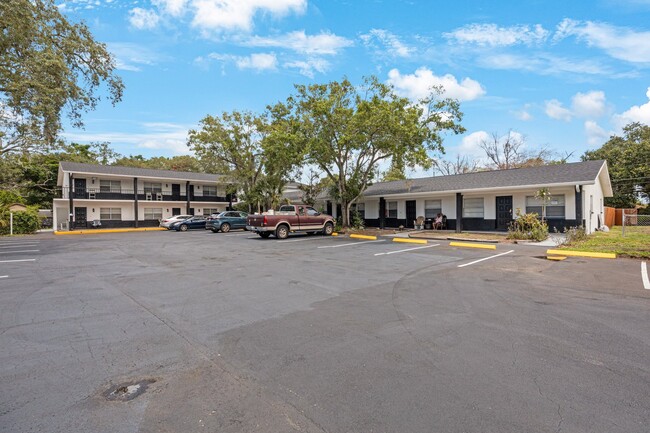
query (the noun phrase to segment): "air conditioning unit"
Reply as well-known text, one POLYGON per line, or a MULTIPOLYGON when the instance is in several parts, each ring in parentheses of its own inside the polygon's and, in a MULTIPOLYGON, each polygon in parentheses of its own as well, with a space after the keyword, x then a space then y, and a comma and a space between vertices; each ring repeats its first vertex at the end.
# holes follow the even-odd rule
POLYGON ((91 191, 87 194, 89 194, 89 199, 96 199, 96 195, 95 191, 91 191))
POLYGON ((152 193, 148 192, 146 193, 145 194, 145 198, 147 201, 151 201, 152 199, 152 193))
POLYGON ((156 193, 156 200, 158 201, 162 201, 163 199, 163 194, 161 193, 156 193))

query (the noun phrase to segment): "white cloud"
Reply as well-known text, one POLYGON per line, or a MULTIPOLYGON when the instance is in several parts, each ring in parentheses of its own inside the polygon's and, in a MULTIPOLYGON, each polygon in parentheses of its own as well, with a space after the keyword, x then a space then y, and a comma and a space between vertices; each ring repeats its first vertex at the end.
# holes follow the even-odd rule
POLYGON ((303 31, 295 31, 287 34, 275 37, 264 37, 256 36, 251 38, 244 42, 244 45, 255 47, 276 47, 289 49, 302 54, 315 55, 332 55, 336 54, 342 49, 353 45, 352 41, 343 37, 328 33, 321 33, 317 35, 308 35, 303 31))
POLYGON ((207 31, 239 30, 250 31, 253 25, 253 18, 260 13, 267 13, 276 17, 283 16, 292 12, 300 14, 306 10, 307 0, 192 0, 192 6, 194 13, 192 24, 197 27, 207 31))
POLYGON ((584 128, 587 139, 588 144, 593 147, 602 145, 609 138, 610 134, 597 124, 595 121, 587 120, 584 124, 584 128))
POLYGON ((521 70, 535 73, 543 75, 565 75, 568 73, 579 75, 606 75, 610 76, 614 74, 611 69, 593 60, 581 60, 569 59, 555 56, 544 53, 539 53, 532 55, 521 55, 500 53, 502 54, 492 54, 482 55, 478 58, 478 62, 481 66, 492 69, 507 70, 521 70))
POLYGON ((494 47, 501 46, 511 46, 521 44, 529 45, 541 43, 547 39, 549 32, 538 24, 534 26, 522 25, 507 27, 499 27, 495 24, 472 24, 459 28, 449 33, 443 33, 443 36, 449 40, 453 40, 460 43, 494 47))
POLYGON ((178 17, 183 15, 186 11, 188 0, 152 0, 152 4, 157 7, 163 12, 173 17, 178 17))
POLYGON ((573 96, 572 101, 572 105, 573 113, 577 116, 594 118, 602 116, 605 112, 606 108, 605 101, 605 94, 601 91, 592 91, 585 93, 578 93, 573 96))
POLYGON ((134 27, 138 29, 151 29, 155 28, 158 24, 160 20, 159 15, 155 11, 151 10, 144 9, 136 7, 129 11, 129 23, 134 27))
POLYGON ((650 125, 650 90, 649 86, 646 93, 646 96, 649 100, 646 104, 636 106, 632 106, 631 108, 620 114, 613 115, 613 121, 616 126, 620 128, 630 123, 634 122, 638 122, 646 125, 650 125))
POLYGON ((379 55, 386 54, 391 57, 398 58, 406 58, 411 56, 415 52, 415 48, 405 44, 394 34, 382 29, 372 29, 368 34, 364 34, 360 36, 361 39, 367 47, 374 48, 379 55), (380 48, 375 42, 376 39, 381 44, 380 48))
POLYGON ((589 46, 593 46, 603 50, 611 57, 633 63, 650 63, 650 31, 638 32, 626 27, 619 27, 604 23, 598 23, 590 21, 581 22, 569 19, 565 19, 558 25, 553 40, 557 42, 569 36, 574 36, 581 40, 585 41, 589 46))
POLYGON ((236 63, 239 69, 252 69, 260 71, 265 70, 277 70, 277 59, 274 53, 254 53, 247 57, 242 57, 237 59, 236 63))
POLYGON ((291 69, 298 69, 301 74, 310 78, 314 78, 315 72, 325 73, 329 67, 329 62, 323 59, 317 58, 312 59, 302 60, 288 62, 284 64, 284 67, 291 69))
POLYGON ((154 65, 158 62, 166 59, 166 57, 143 46, 131 43, 108 43, 108 49, 116 57, 116 65, 119 70, 140 71, 142 66, 149 66, 154 65))
POLYGON ((554 119, 566 121, 570 121, 573 115, 570 110, 564 107, 561 102, 555 99, 553 99, 545 102, 545 111, 548 116, 554 119))
POLYGON ((485 157, 485 153, 480 146, 482 142, 486 141, 490 141, 492 139, 491 135, 485 131, 477 131, 463 137, 460 144, 457 149, 457 153, 462 156, 469 155, 479 158, 485 157))
POLYGON ((388 82, 394 86, 397 92, 413 100, 417 100, 429 95, 433 86, 442 86, 444 90, 443 96, 457 99, 460 101, 467 101, 479 98, 486 93, 480 83, 469 78, 465 78, 459 82, 453 75, 449 74, 442 76, 435 76, 429 68, 421 67, 416 70, 414 74, 406 74, 402 75, 397 69, 392 69, 388 74, 388 82))
POLYGON ((517 111, 514 112, 515 117, 523 121, 529 121, 533 119, 533 117, 530 113, 529 111, 530 107, 530 104, 526 104, 521 110, 517 111))
POLYGON ((132 133, 128 132, 116 132, 114 129, 109 132, 97 132, 93 133, 83 132, 66 133, 62 135, 68 140, 81 143, 100 142, 108 141, 121 153, 120 147, 124 147, 132 151, 134 147, 138 148, 162 150, 170 151, 175 154, 190 154, 192 153, 186 145, 187 133, 192 126, 168 123, 153 123, 143 123, 139 125, 140 131, 132 133))

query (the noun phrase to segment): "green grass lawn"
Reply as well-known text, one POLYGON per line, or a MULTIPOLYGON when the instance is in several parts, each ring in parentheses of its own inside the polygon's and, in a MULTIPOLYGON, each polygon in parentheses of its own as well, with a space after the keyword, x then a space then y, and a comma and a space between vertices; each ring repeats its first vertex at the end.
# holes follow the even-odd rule
POLYGON ((650 258, 650 227, 627 227, 625 237, 622 236, 622 228, 618 226, 614 226, 609 232, 596 232, 588 236, 586 240, 575 242, 569 245, 562 246, 561 248, 580 251, 585 251, 615 253, 621 256, 640 258, 650 258))

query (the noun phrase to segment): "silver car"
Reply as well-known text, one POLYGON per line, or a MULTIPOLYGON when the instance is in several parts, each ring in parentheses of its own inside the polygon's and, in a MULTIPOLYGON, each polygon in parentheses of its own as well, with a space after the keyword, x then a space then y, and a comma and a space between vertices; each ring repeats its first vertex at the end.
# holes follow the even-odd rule
POLYGON ((162 227, 166 227, 164 228, 170 229, 171 225, 177 222, 190 218, 193 215, 177 215, 169 218, 163 219, 161 220, 160 225, 162 227))

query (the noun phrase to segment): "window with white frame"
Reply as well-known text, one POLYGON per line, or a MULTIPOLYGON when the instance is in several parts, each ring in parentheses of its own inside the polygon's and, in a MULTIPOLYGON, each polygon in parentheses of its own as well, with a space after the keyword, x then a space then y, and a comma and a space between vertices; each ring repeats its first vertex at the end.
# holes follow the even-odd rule
POLYGON ((162 219, 162 208, 144 208, 144 219, 147 220, 158 220, 162 219))
POLYGON ((484 198, 463 198, 463 218, 484 218, 484 198))
POLYGON ((430 219, 434 219, 438 214, 442 212, 441 200, 425 200, 425 218, 430 219))
POLYGON ((121 181, 117 180, 100 180, 100 192, 104 192, 119 193, 121 192, 121 181))
POLYGON ((147 193, 162 193, 162 183, 156 182, 144 182, 144 192, 147 193))
MULTIPOLYGON (((565 218, 565 195, 552 195, 548 200, 546 206, 546 218, 554 219, 555 218, 565 218)), ((533 196, 526 196, 526 213, 535 213, 542 217, 543 206, 543 202, 541 198, 537 198, 533 196)))
POLYGON ((203 215, 205 216, 209 216, 213 214, 218 214, 219 212, 220 211, 216 208, 203 208, 203 215))
POLYGON ((203 186, 203 195, 206 196, 216 196, 217 194, 217 187, 213 185, 207 185, 203 186))
POLYGON ((397 201, 389 201, 388 203, 387 201, 386 216, 389 218, 397 218, 398 213, 397 210, 397 201))
POLYGON ((111 220, 120 221, 122 220, 121 213, 121 208, 100 208, 100 220, 111 220))

